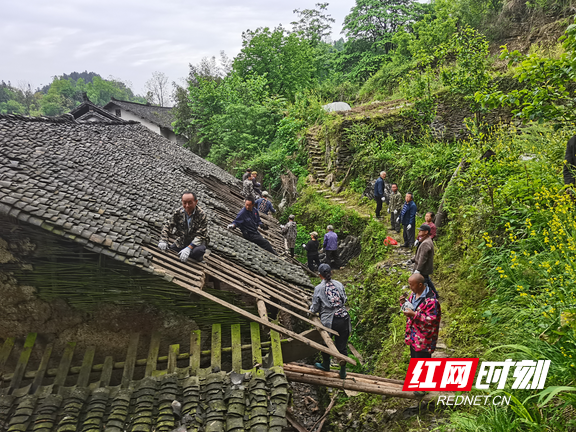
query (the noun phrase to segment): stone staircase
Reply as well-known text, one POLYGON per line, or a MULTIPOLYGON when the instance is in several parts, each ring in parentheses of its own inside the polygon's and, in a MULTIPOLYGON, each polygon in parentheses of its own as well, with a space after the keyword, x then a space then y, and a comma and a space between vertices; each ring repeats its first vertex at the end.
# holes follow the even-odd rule
POLYGON ((328 177, 327 186, 331 186, 335 178, 341 179, 346 173, 353 158, 352 152, 348 148, 341 144, 334 148, 326 148, 320 144, 317 137, 320 130, 319 127, 310 129, 306 137, 308 156, 308 163, 310 172, 315 179, 317 183, 325 183, 328 177), (334 175, 328 178, 329 174, 334 175))
POLYGON ((318 183, 323 183, 325 180, 327 172, 326 159, 326 154, 320 145, 317 138, 317 133, 319 132, 319 128, 311 128, 306 136, 308 156, 308 163, 311 173, 318 183))

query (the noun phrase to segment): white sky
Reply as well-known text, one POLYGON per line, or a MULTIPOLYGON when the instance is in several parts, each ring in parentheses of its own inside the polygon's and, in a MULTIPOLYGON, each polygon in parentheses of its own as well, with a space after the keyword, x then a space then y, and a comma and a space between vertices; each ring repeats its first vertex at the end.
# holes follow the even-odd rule
MULTIPOLYGON (((198 63, 202 57, 216 55, 223 49, 232 59, 241 49, 241 32, 263 26, 274 27, 281 24, 290 29, 290 22, 295 20, 294 9, 311 9, 318 0, 215 0, 201 2, 197 0, 101 0, 89 2, 74 0, 21 0, 3 2, 0 18, 0 80, 9 81, 14 85, 21 81, 28 81, 34 88, 50 83, 53 76, 72 72, 93 71, 105 78, 111 75, 131 83, 135 93, 144 94, 144 83, 155 70, 163 72, 174 82, 188 75, 188 63, 198 63)), ((355 4, 355 0, 331 0, 328 12, 336 21, 333 25, 333 39, 339 38, 344 18, 355 4)))

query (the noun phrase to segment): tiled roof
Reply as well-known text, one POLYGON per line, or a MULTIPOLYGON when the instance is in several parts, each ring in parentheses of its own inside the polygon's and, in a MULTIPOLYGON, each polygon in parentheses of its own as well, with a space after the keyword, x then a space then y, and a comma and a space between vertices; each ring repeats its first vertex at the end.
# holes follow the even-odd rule
POLYGON ((171 107, 163 107, 155 106, 133 102, 119 100, 112 98, 110 102, 103 108, 106 109, 111 108, 115 105, 134 114, 159 126, 173 130, 172 123, 175 119, 171 107))
POLYGON ((98 118, 102 122, 127 123, 129 122, 120 118, 87 100, 85 100, 82 104, 72 110, 68 113, 73 116, 76 120, 81 121, 89 118, 93 116, 98 118))
MULTIPOLYGON (((191 189, 197 193, 200 205, 209 219, 210 248, 222 259, 235 263, 256 274, 273 276, 284 281, 310 287, 309 280, 301 268, 267 252, 225 228, 239 210, 242 202, 238 180, 223 170, 138 124, 105 124, 77 123, 68 116, 51 119, 33 118, 6 115, 0 117, 0 215, 8 215, 73 240, 96 252, 104 254, 151 272, 155 270, 149 248, 156 250, 161 227, 173 210, 178 207, 182 191, 191 189), (219 188, 205 186, 208 181, 219 188)), ((275 232, 269 238, 279 244, 280 235, 275 232)))

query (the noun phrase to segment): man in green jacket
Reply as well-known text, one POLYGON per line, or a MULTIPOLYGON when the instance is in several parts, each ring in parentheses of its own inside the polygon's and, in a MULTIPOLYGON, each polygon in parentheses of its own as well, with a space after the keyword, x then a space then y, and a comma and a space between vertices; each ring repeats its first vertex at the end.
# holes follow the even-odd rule
POLYGON ((398 186, 394 182, 391 186, 392 192, 390 196, 390 203, 388 209, 389 214, 390 212, 391 228, 400 234, 401 228, 401 223, 396 221, 402 209, 404 203, 403 198, 401 194, 398 190, 398 186))

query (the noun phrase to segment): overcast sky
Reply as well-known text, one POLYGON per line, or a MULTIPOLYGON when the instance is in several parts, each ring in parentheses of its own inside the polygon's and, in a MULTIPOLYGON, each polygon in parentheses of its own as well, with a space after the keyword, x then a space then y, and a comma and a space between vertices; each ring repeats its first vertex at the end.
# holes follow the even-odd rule
MULTIPOLYGON (((0 80, 11 81, 14 86, 20 81, 29 81, 34 88, 50 83, 54 75, 86 70, 95 72, 106 78, 110 75, 132 83, 133 91, 144 95, 144 84, 154 71, 162 71, 173 81, 187 76, 189 63, 198 63, 202 57, 216 55, 223 50, 232 58, 240 51, 242 31, 263 26, 274 27, 281 23, 288 28, 295 17, 292 10, 312 8, 318 0, 204 0, 101 0, 89 2, 74 0, 17 0, 4 3, 0 17, 0 80)), ((355 4, 355 0, 331 0, 328 11, 336 21, 333 27, 333 38, 339 38, 344 18, 355 4)))

